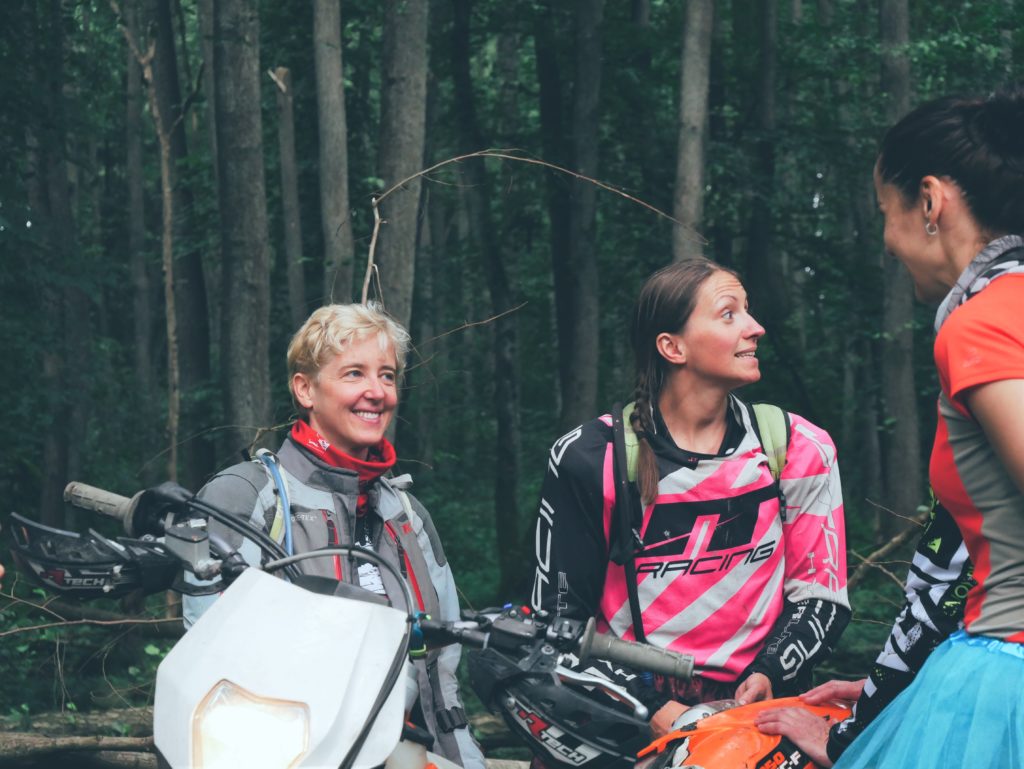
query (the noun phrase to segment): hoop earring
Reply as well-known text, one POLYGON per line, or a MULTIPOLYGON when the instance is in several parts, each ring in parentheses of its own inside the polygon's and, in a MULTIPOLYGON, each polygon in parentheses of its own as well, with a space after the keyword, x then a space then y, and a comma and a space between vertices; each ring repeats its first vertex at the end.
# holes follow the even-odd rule
POLYGON ((930 236, 934 236, 938 234, 939 230, 938 225, 931 221, 926 221, 924 228, 926 234, 930 236))

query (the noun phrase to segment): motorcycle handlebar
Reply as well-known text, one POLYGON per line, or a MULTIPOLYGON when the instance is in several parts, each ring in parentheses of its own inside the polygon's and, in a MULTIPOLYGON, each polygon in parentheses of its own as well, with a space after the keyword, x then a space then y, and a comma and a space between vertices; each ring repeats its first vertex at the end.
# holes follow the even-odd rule
POLYGON ((115 519, 121 522, 126 531, 130 531, 131 518, 134 507, 134 498, 130 498, 79 482, 70 482, 65 488, 63 496, 64 501, 80 508, 96 512, 115 519))
POLYGON ((637 669, 677 678, 688 679, 692 677, 695 665, 693 656, 649 645, 636 643, 597 633, 593 618, 588 623, 578 645, 581 660, 596 658, 619 663, 637 669))

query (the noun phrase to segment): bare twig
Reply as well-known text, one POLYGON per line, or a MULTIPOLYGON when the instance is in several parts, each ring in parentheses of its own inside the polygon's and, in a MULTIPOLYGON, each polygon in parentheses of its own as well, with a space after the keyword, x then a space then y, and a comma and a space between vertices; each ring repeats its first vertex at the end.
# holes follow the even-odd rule
MULTIPOLYGON (((858 558, 862 560, 862 565, 869 565, 886 575, 902 590, 904 586, 904 580, 900 579, 896 574, 877 561, 867 564, 867 560, 864 556, 860 556, 857 552, 852 553, 858 558)), ((848 581, 848 589, 850 583, 848 581)))
POLYGON ((372 199, 372 207, 375 221, 368 255, 366 271, 363 284, 362 302, 366 304, 371 273, 375 268, 375 249, 381 224, 387 221, 380 218, 379 207, 380 203, 391 194, 410 182, 447 165, 474 158, 495 158, 545 167, 588 183, 620 196, 692 232, 700 242, 706 244, 706 240, 687 225, 656 207, 642 200, 604 182, 546 161, 516 154, 514 149, 486 149, 446 159, 406 177, 372 199))
MULTIPOLYGON (((374 217, 374 225, 369 246, 368 253, 367 269, 364 278, 361 297, 362 304, 366 305, 368 298, 369 286, 372 275, 376 269, 375 260, 375 251, 380 229, 380 225, 384 222, 381 217, 379 207, 379 202, 395 188, 393 188, 382 195, 373 198, 371 204, 374 217)), ((402 182, 403 184, 415 177, 410 177, 402 182)))
POLYGON ((507 315, 522 309, 528 303, 524 302, 516 306, 498 314, 482 320, 476 321, 466 321, 461 325, 436 336, 430 339, 427 343, 433 342, 460 331, 477 326, 485 325, 507 315))
POLYGON ((287 93, 287 87, 279 75, 272 69, 268 69, 267 73, 272 80, 278 88, 282 93, 287 93))
POLYGON ((867 503, 878 510, 907 522, 919 525, 923 525, 923 520, 927 519, 927 513, 920 513, 916 515, 906 515, 898 513, 894 510, 883 505, 871 499, 864 499, 867 503))
POLYGON ((864 557, 854 554, 863 561, 850 577, 847 583, 848 590, 852 588, 864 578, 868 569, 872 567, 877 567, 878 562, 903 545, 913 537, 918 535, 928 516, 927 512, 918 516, 906 519, 916 524, 916 528, 909 528, 899 533, 888 542, 869 555, 864 557))
POLYGON ((11 605, 21 604, 52 615, 57 618, 62 620, 65 618, 55 611, 47 607, 53 602, 53 598, 45 604, 39 604, 19 598, 14 592, 14 587, 18 584, 16 579, 14 584, 9 592, 0 592, 0 596, 7 598, 11 601, 11 605))
MULTIPOLYGON (((181 439, 176 443, 179 447, 190 441, 202 436, 210 435, 219 431, 239 429, 247 430, 252 429, 262 433, 271 432, 290 427, 290 421, 269 427, 248 425, 230 424, 208 427, 197 431, 181 439)), ((136 476, 141 475, 149 465, 158 460, 169 452, 171 448, 167 447, 145 461, 136 472, 136 476)))
POLYGON ((15 628, 0 632, 0 638, 17 634, 54 628, 60 628, 85 625, 103 626, 136 625, 144 626, 149 625, 158 625, 162 623, 181 623, 180 618, 157 618, 153 619, 130 619, 110 620, 88 619, 62 621, 15 628))
POLYGON ((265 434, 277 432, 279 429, 289 426, 286 424, 268 426, 260 426, 256 428, 256 433, 253 438, 248 447, 249 454, 254 456, 261 437, 265 434))
POLYGON ((171 127, 171 133, 173 133, 179 123, 183 121, 185 117, 191 110, 201 90, 201 85, 205 67, 205 62, 200 62, 199 68, 192 89, 183 102, 179 113, 171 127))

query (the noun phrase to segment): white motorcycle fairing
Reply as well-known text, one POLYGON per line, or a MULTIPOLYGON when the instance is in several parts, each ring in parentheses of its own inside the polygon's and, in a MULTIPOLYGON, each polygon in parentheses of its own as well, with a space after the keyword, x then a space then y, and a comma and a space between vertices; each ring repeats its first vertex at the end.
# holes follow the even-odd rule
MULTIPOLYGON (((296 722, 304 722, 307 747, 299 760, 285 764, 298 767, 338 767, 366 721, 402 643, 407 624, 405 613, 386 606, 338 597, 317 595, 255 569, 248 569, 222 594, 168 654, 158 668, 154 710, 154 744, 172 768, 196 766, 196 740, 207 719, 197 718, 196 709, 224 680, 258 698, 282 701, 294 716, 290 737, 295 737, 296 722)), ((352 769, 369 769, 383 763, 399 741, 404 717, 407 669, 398 679, 357 757, 352 769)), ((278 743, 273 716, 259 725, 247 717, 247 740, 265 765, 270 753, 258 751, 259 746, 278 743)))

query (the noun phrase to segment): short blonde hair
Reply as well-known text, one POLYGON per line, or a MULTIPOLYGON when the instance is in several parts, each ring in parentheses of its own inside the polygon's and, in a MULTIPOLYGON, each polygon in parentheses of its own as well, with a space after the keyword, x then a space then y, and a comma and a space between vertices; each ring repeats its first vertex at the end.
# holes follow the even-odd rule
POLYGON ((315 380, 322 366, 353 342, 362 340, 375 332, 381 349, 386 350, 390 344, 395 352, 398 376, 403 372, 410 344, 410 336, 404 327, 387 314, 379 303, 371 301, 366 304, 334 304, 321 307, 314 311, 293 336, 287 349, 288 383, 294 404, 304 416, 307 411, 296 401, 292 382, 296 373, 301 373, 315 380))

